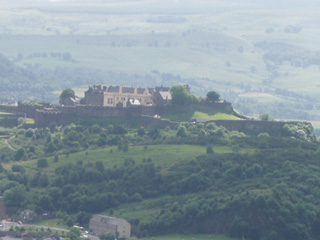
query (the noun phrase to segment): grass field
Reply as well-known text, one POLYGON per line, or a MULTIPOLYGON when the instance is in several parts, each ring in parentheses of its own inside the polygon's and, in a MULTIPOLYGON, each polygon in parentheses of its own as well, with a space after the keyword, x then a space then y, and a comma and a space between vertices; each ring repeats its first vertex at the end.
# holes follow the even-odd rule
POLYGON ((42 226, 46 226, 50 228, 59 228, 68 229, 70 228, 66 225, 65 225, 63 220, 61 219, 54 218, 52 219, 40 221, 33 223, 36 225, 42 226))
MULTIPOLYGON (((149 145, 146 150, 144 146, 129 146, 129 151, 127 152, 118 151, 116 147, 111 147, 99 149, 84 151, 67 155, 64 154, 59 156, 59 162, 54 164, 53 159, 50 159, 49 167, 43 170, 53 173, 55 168, 62 164, 69 163, 75 163, 78 161, 83 161, 84 163, 92 161, 102 161, 106 167, 111 167, 111 168, 115 165, 122 166, 125 160, 129 158, 134 159, 137 163, 141 163, 145 159, 151 158, 155 165, 160 167, 164 169, 168 169, 171 165, 177 164, 181 162, 191 160, 196 158, 194 157, 204 154, 206 150, 204 146, 187 145, 149 145)), ((37 169, 37 160, 29 160, 31 161, 21 163, 24 165, 32 169, 37 169)), ((219 149, 219 151, 224 152, 229 150, 226 146, 225 148, 219 149)))
MULTIPOLYGON (((165 171, 166 171, 175 165, 186 161, 195 160, 196 157, 200 155, 206 154, 206 146, 190 145, 150 145, 146 146, 129 146, 129 151, 127 152, 118 151, 116 147, 110 147, 84 151, 79 152, 67 155, 63 154, 59 155, 59 162, 53 162, 53 157, 49 158, 49 167, 41 170, 53 175, 55 169, 62 164, 71 163, 75 163, 78 161, 85 163, 89 162, 102 161, 106 167, 112 168, 114 165, 121 166, 124 164, 125 160, 129 158, 135 160, 136 163, 141 163, 145 159, 151 158, 155 165, 165 171)), ((28 160, 20 163, 30 171, 39 170, 37 167, 37 160, 28 160)), ((214 152, 220 154, 229 153, 233 152, 230 146, 214 146, 214 152)), ((254 149, 241 149, 240 153, 252 153, 254 149)), ((10 169, 13 163, 4 164, 5 169, 10 169)))
POLYGON ((182 113, 172 114, 166 114, 161 116, 162 118, 171 120, 172 121, 181 122, 185 122, 189 121, 193 119, 197 119, 216 120, 220 119, 227 120, 241 120, 240 118, 231 114, 221 112, 213 110, 214 111, 187 111, 182 113))
POLYGON ((35 124, 35 119, 30 118, 26 118, 26 122, 24 123, 29 124, 35 124))
POLYGON ((12 113, 4 112, 0 112, 0 116, 5 116, 10 115, 8 116, 13 115, 15 114, 12 113))

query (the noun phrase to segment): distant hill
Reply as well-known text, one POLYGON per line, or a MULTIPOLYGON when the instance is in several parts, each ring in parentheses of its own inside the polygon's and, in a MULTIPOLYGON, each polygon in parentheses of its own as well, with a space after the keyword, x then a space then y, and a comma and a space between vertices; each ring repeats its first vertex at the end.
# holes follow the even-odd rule
POLYGON ((0 53, 0 93, 3 101, 8 100, 27 100, 25 99, 35 100, 43 98, 47 94, 49 94, 52 89, 44 84, 37 75, 30 71, 17 66, 13 63, 7 58, 0 53))

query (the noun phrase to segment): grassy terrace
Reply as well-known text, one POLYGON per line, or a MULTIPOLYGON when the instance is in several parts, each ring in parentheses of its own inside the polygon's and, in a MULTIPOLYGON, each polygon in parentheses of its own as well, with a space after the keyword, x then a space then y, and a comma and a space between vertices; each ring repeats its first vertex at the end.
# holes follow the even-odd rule
MULTIPOLYGON (((129 146, 129 151, 127 152, 118 151, 117 147, 110 147, 78 152, 69 155, 63 154, 59 155, 59 162, 55 163, 52 157, 48 158, 49 166, 42 171, 53 174, 56 168, 63 164, 70 163, 75 163, 78 161, 85 163, 92 161, 102 161, 106 167, 112 167, 115 165, 122 166, 125 160, 129 158, 134 159, 137 163, 141 163, 145 159, 151 158, 157 167, 161 167, 164 171, 175 165, 183 162, 193 160, 200 155, 206 154, 206 147, 197 145, 150 145, 146 146, 129 146)), ((31 171, 37 170, 37 159, 23 162, 20 163, 31 171)), ((214 151, 219 154, 231 153, 232 151, 231 147, 227 146, 214 146, 214 151)), ((253 149, 243 149, 240 150, 241 153, 250 153, 254 151, 253 149)), ((4 168, 10 169, 13 163, 4 164, 4 168)))
MULTIPOLYGON (((110 147, 78 152, 69 155, 63 154, 59 155, 59 163, 53 163, 53 157, 49 158, 49 167, 43 170, 52 174, 56 168, 63 164, 70 163, 74 163, 78 161, 82 161, 85 163, 92 161, 102 161, 106 167, 112 167, 115 165, 122 166, 125 160, 129 158, 134 159, 138 163, 142 162, 145 159, 151 158, 156 165, 166 169, 175 164, 185 161, 191 160, 200 155, 205 154, 205 146, 187 145, 152 145, 148 146, 129 146, 129 151, 127 152, 118 151, 117 147, 110 147)), ((37 160, 31 160, 21 163, 29 169, 37 169, 37 160)), ((228 149, 221 149, 224 153, 228 149)))
POLYGON ((183 122, 189 121, 193 119, 197 119, 216 120, 220 120, 218 119, 225 120, 241 120, 241 118, 231 114, 219 111, 211 110, 207 110, 209 111, 187 111, 183 113, 171 114, 162 115, 162 118, 172 120, 170 121, 183 122))

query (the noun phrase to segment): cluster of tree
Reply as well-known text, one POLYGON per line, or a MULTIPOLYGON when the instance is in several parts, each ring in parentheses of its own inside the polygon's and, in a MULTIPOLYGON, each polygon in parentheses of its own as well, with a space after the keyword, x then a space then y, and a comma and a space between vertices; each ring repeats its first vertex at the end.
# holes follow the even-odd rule
POLYGON ((191 94, 188 85, 178 85, 171 87, 170 90, 172 97, 171 104, 183 106, 184 105, 189 105, 193 103, 198 103, 199 101, 203 101, 214 102, 219 100, 220 96, 217 92, 213 91, 209 91, 207 94, 205 99, 200 98, 195 95, 191 94))
POLYGON ((162 209, 149 220, 139 219, 131 219, 132 224, 136 226, 138 236, 177 232, 194 233, 214 233, 257 240, 288 239, 318 239, 320 235, 318 231, 320 211, 317 203, 320 192, 318 188, 320 167, 318 160, 320 156, 319 144, 305 135, 312 136, 312 130, 309 125, 287 125, 282 129, 286 138, 273 137, 266 133, 249 137, 242 133, 228 130, 213 123, 203 124, 184 124, 173 130, 147 129, 141 128, 128 132, 125 128, 118 126, 102 127, 98 125, 86 126, 72 124, 62 127, 52 124, 49 128, 19 130, 13 140, 14 144, 20 144, 21 148, 13 156, 15 160, 22 160, 32 156, 37 156, 37 171, 31 174, 18 164, 13 164, 11 170, 5 170, 1 165, 0 172, 1 179, 0 190, 9 213, 27 207, 40 212, 54 212, 70 226, 75 222, 86 224, 92 214, 112 209, 126 203, 140 202, 145 199, 166 196, 166 204, 160 201, 154 207, 162 209), (46 156, 55 155, 54 161, 59 161, 58 153, 70 148, 76 151, 107 145, 118 145, 119 151, 131 151, 128 147, 132 144, 196 144, 207 145, 207 153, 191 161, 172 166, 167 172, 157 168, 151 159, 145 159, 138 165, 135 159, 127 158, 122 165, 107 169, 101 161, 90 160, 85 163, 80 161, 59 165, 52 176, 44 171, 48 165, 46 156), (228 145, 234 150, 232 154, 218 154, 213 150, 212 145, 228 145), (249 153, 242 153, 241 148, 256 149, 249 153), (169 136, 164 134, 170 130, 169 136), (305 133, 303 138, 301 131, 305 133))
POLYGON ((234 154, 222 156, 217 154, 200 157, 194 162, 176 168, 176 173, 182 180, 173 182, 168 188, 173 189, 178 189, 183 193, 198 193, 190 196, 187 201, 183 198, 174 198, 171 203, 163 204, 162 209, 154 220, 140 224, 141 234, 158 234, 178 232, 193 233, 207 233, 226 234, 232 237, 258 240, 263 239, 267 240, 276 239, 319 239, 319 219, 320 210, 317 203, 319 191, 317 187, 319 175, 318 153, 305 149, 296 149, 292 144, 290 149, 280 148, 273 151, 261 151, 251 155, 234 154), (184 171, 189 174, 182 175, 184 171))
POLYGON ((24 59, 39 58, 48 58, 48 57, 60 59, 64 61, 74 61, 74 60, 70 52, 62 52, 64 53, 58 52, 51 52, 50 54, 46 52, 35 52, 26 56, 22 56, 24 55, 22 53, 18 53, 17 57, 14 60, 14 62, 20 61, 24 59))
MULTIPOLYGON (((37 173, 30 180, 20 182, 17 176, 24 176, 28 179, 23 168, 19 165, 12 165, 12 173, 2 170, 2 174, 6 174, 7 180, 0 183, 0 190, 4 195, 4 200, 7 207, 33 207, 38 212, 46 211, 64 213, 63 217, 70 224, 79 219, 82 224, 88 221, 91 214, 105 211, 125 203, 138 202, 144 199, 166 196, 166 205, 159 201, 155 207, 162 209, 150 220, 131 220, 133 224, 137 224, 139 236, 176 232, 195 233, 208 233, 225 234, 234 237, 259 240, 284 239, 316 239, 320 238, 318 216, 320 216, 320 210, 317 203, 320 192, 318 188, 320 167, 318 160, 320 156, 319 144, 292 139, 267 137, 262 136, 253 138, 235 138, 232 144, 255 148, 257 152, 250 154, 242 154, 238 152, 230 154, 220 154, 212 153, 200 156, 196 160, 173 166, 169 172, 161 172, 150 159, 138 164, 132 159, 127 159, 122 166, 107 168, 99 161, 90 161, 85 164, 81 162, 66 164, 56 169, 54 176, 48 176, 44 173, 37 173), (26 185, 30 190, 26 192, 26 185)), ((211 142, 216 140, 208 138, 211 142)))
MULTIPOLYGON (((286 43, 278 42, 270 42, 264 41, 256 43, 256 47, 261 48, 266 51, 263 57, 266 63, 270 61, 278 65, 282 64, 285 62, 289 62, 292 66, 297 67, 301 67, 305 68, 311 65, 315 65, 319 66, 320 62, 320 58, 316 52, 310 52, 309 50, 301 48, 297 48, 297 47, 286 43)), ((289 26, 286 28, 288 32, 292 32, 299 31, 299 27, 289 26)))

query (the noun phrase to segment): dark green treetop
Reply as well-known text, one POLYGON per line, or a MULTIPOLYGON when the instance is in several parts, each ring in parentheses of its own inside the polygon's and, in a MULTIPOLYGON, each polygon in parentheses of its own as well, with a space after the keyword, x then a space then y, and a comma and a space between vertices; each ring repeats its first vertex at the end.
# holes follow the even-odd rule
POLYGON ((209 91, 206 96, 206 100, 209 101, 218 101, 220 98, 220 96, 217 92, 213 91, 209 91))
POLYGON ((74 90, 70 89, 72 88, 68 88, 64 90, 63 90, 60 95, 59 100, 60 104, 64 102, 64 101, 70 97, 75 98, 75 94, 74 90))

